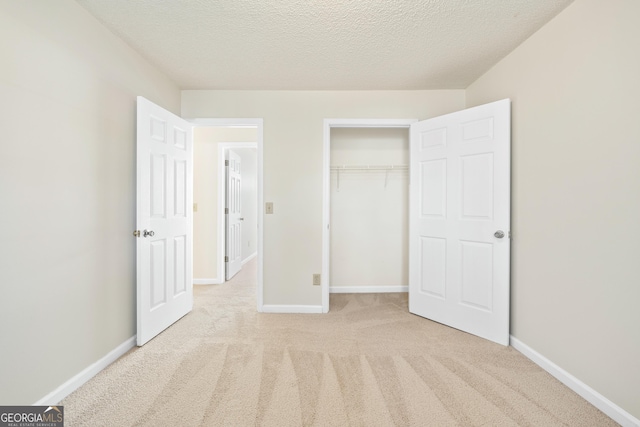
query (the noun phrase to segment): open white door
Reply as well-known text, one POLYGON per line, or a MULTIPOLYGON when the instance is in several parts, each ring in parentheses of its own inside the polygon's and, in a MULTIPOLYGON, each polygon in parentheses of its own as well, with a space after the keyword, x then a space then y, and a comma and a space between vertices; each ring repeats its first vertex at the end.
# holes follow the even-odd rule
POLYGON ((504 345, 509 343, 510 285, 510 100, 507 99, 420 122, 411 125, 410 238, 409 308, 410 312, 504 345))
POLYGON ((137 97, 137 304, 137 345, 141 346, 193 309, 192 268, 192 196, 193 192, 192 169, 192 127, 190 123, 154 104, 142 97, 137 97))
POLYGON ((226 207, 225 211, 226 217, 226 251, 225 262, 226 280, 229 280, 239 272, 242 266, 241 246, 242 232, 242 221, 245 219, 241 217, 241 191, 242 187, 241 178, 241 157, 236 153, 228 149, 226 161, 226 207))

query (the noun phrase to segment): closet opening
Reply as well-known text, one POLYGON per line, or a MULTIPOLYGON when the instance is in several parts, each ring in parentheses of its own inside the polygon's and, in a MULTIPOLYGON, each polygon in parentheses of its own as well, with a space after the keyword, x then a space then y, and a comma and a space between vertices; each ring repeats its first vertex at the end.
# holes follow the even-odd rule
POLYGON ((360 120, 326 119, 325 123, 324 158, 324 188, 323 209, 324 213, 322 291, 323 312, 329 311, 329 293, 360 293, 407 292, 409 279, 408 253, 409 203, 409 125, 417 120, 360 120))

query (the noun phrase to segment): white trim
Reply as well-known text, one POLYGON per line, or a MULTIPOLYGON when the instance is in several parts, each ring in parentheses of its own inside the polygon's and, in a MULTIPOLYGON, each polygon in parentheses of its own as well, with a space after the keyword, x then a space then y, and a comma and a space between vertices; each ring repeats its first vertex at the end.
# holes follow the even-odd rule
POLYGON ((192 119, 185 119, 197 127, 216 127, 239 128, 254 128, 258 125, 257 121, 260 121, 260 125, 262 125, 262 119, 250 118, 194 118, 192 119))
POLYGON ((598 392, 569 373, 518 339, 511 335, 510 338, 510 345, 550 374, 619 424, 625 427, 636 427, 640 426, 640 420, 624 410, 598 392))
POLYGON ((63 399, 79 388, 88 381, 135 346, 136 342, 136 337, 135 335, 121 344, 94 363, 89 366, 85 369, 71 378, 54 390, 33 404, 35 406, 54 405, 58 403, 63 399))
POLYGON ((326 314, 329 310, 329 301, 330 285, 329 281, 330 273, 330 181, 331 176, 330 171, 330 149, 331 139, 330 134, 331 128, 410 128, 411 124, 417 122, 417 119, 337 119, 324 119, 323 124, 323 196, 322 251, 321 293, 322 297, 322 312, 326 314))
MULTIPOLYGON (((263 153, 264 149, 263 142, 263 118, 196 118, 192 119, 188 119, 194 126, 205 127, 220 127, 257 128, 257 140, 254 144, 257 149, 257 183, 258 203, 257 228, 257 255, 258 259, 257 272, 257 284, 256 299, 258 312, 262 312, 264 290, 263 277, 264 255, 263 257, 264 223, 264 212, 262 207, 264 204, 264 196, 263 153)), ((220 268, 220 257, 218 257, 218 274, 224 278, 224 264, 220 268)), ((218 253, 224 258, 224 247, 222 252, 218 253)), ((239 147, 241 143, 234 143, 239 147)), ((224 238, 221 243, 224 245, 224 238)), ((224 223, 222 228, 224 231, 224 223)))
POLYGON ((398 285, 393 286, 330 286, 329 290, 331 294, 332 293, 404 293, 408 292, 408 286, 398 285))
POLYGON ((311 313, 315 314, 318 313, 322 313, 322 306, 304 305, 275 305, 265 304, 262 308, 262 312, 267 313, 302 313, 307 314, 311 313))
POLYGON ((323 123, 323 198, 322 247, 321 280, 321 301, 323 313, 328 313, 329 309, 329 292, 330 284, 329 282, 330 272, 330 188, 331 177, 330 172, 330 131, 333 120, 325 119, 323 123))
POLYGON ((325 124, 329 124, 330 127, 335 128, 409 128, 410 125, 418 121, 417 119, 337 119, 325 119, 325 124))
POLYGON ((203 278, 199 279, 193 279, 193 284, 196 285, 215 285, 224 283, 225 282, 217 278, 203 278))
MULTIPOLYGON (((216 285, 225 283, 225 280, 220 278, 202 278, 198 279, 193 279, 193 285, 216 285)), ((256 251, 250 255, 242 261, 242 265, 243 265, 254 259, 257 256, 258 252, 256 251)), ((224 224, 222 227, 224 231, 224 224)), ((224 256, 224 249, 223 251, 223 258, 224 256)), ((224 239, 223 240, 224 243, 224 239)))
POLYGON ((257 251, 250 255, 241 262, 242 265, 244 265, 249 262, 254 258, 257 256, 257 251))

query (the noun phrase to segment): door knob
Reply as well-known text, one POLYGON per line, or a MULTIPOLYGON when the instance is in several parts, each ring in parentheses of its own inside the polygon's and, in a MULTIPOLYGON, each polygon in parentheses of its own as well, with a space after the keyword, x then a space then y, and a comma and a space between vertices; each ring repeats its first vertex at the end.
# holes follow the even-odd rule
POLYGON ((502 230, 499 230, 495 232, 494 235, 496 238, 500 239, 504 238, 505 234, 502 230))
POLYGON ((153 237, 155 235, 154 231, 152 231, 144 230, 143 232, 143 236, 146 237, 153 237))

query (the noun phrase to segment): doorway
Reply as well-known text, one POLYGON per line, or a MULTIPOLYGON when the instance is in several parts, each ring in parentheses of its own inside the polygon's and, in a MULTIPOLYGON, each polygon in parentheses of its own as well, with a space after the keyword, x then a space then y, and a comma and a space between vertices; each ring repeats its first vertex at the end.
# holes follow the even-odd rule
POLYGON ((220 284, 225 282, 225 217, 224 213, 225 203, 225 169, 224 165, 225 153, 230 147, 252 151, 255 161, 255 219, 256 229, 252 243, 254 249, 249 260, 255 258, 257 263, 256 292, 257 311, 261 312, 263 308, 263 215, 259 208, 263 203, 263 128, 262 119, 193 119, 189 121, 195 126, 194 134, 200 130, 209 130, 216 134, 215 138, 209 138, 207 144, 202 144, 199 152, 196 147, 195 156, 196 167, 194 178, 195 185, 202 184, 194 199, 194 240, 206 241, 206 248, 202 250, 194 249, 194 267, 206 265, 206 268, 194 268, 194 284, 220 284), (229 137, 243 132, 252 135, 251 142, 229 142, 230 141, 242 141, 243 138, 229 137), (201 156, 206 156, 208 164, 198 167, 197 163, 201 156))
POLYGON ((330 293, 370 293, 407 292, 409 280, 409 243, 408 239, 409 213, 409 130, 402 128, 335 128, 331 134, 331 228, 330 293))
POLYGON ((411 124, 418 120, 412 119, 324 119, 323 146, 323 227, 322 272, 321 286, 322 298, 322 312, 326 314, 329 310, 329 304, 331 265, 330 261, 331 257, 331 189, 332 181, 331 177, 332 173, 331 168, 331 128, 351 128, 384 129, 399 128, 408 130, 411 124))

